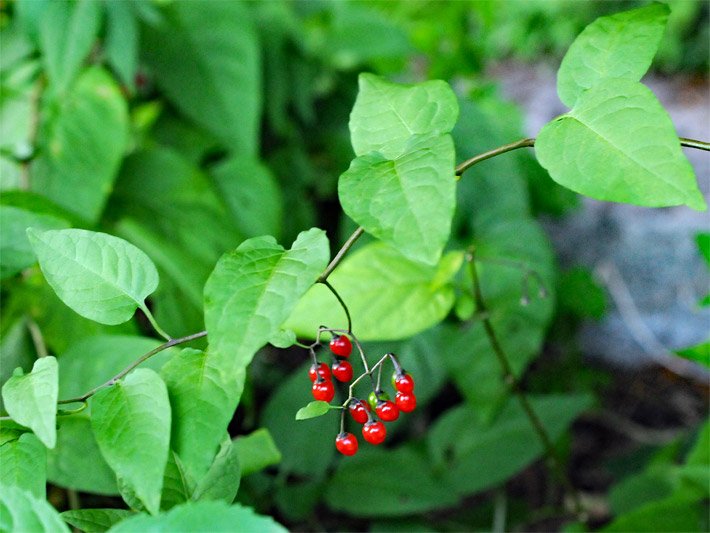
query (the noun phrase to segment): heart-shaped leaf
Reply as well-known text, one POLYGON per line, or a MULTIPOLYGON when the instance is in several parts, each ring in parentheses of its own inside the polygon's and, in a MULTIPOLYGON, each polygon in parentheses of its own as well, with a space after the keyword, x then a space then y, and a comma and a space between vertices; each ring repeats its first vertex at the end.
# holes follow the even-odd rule
POLYGON ((321 416, 327 413, 330 409, 328 402, 320 401, 314 401, 299 409, 295 416, 296 420, 304 420, 321 416))

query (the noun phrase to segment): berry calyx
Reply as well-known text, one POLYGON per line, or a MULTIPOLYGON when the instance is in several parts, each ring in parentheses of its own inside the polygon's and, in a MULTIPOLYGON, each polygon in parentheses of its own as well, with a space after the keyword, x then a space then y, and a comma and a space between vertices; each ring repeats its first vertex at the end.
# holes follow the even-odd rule
POLYGON ((334 387, 332 382, 319 377, 313 384, 312 389, 312 394, 315 400, 329 402, 333 400, 335 393, 334 387))
POLYGON ((399 409, 395 403, 388 401, 380 401, 377 405, 376 412, 379 418, 384 421, 388 422, 396 420, 399 416, 399 409))
POLYGON ((368 414, 368 403, 362 400, 354 399, 349 403, 348 408, 350 414, 354 421, 358 423, 363 424, 367 422, 369 417, 368 414))
POLYGON ((413 411, 416 407, 416 397, 413 393, 401 392, 397 392, 396 395, 395 402, 400 411, 407 413, 413 411))
POLYGON ((346 358, 349 357, 352 351, 352 345, 350 340, 347 336, 343 335, 339 335, 332 338, 329 344, 331 351, 337 356, 346 358))
POLYGON ((333 363, 332 368, 332 374, 338 381, 343 382, 348 382, 352 379, 353 375, 353 369, 351 364, 347 361, 340 360, 333 363))
POLYGON ((374 445, 378 445, 382 443, 385 439, 386 435, 386 430, 385 426, 382 422, 378 421, 370 421, 363 426, 362 431, 363 436, 366 441, 374 445))
POLYGON ((414 388, 414 381, 411 375, 406 373, 399 374, 395 374, 393 377, 393 384, 397 391, 404 393, 409 393, 413 392, 414 388))
POLYGON ((336 449, 342 454, 346 456, 352 456, 357 452, 358 448, 358 442, 356 438, 353 434, 346 432, 342 432, 337 436, 335 441, 336 449))
POLYGON ((326 380, 331 380, 331 374, 330 369, 326 363, 322 363, 314 364, 310 366, 309 373, 309 377, 312 382, 315 382, 317 377, 319 376, 326 380))

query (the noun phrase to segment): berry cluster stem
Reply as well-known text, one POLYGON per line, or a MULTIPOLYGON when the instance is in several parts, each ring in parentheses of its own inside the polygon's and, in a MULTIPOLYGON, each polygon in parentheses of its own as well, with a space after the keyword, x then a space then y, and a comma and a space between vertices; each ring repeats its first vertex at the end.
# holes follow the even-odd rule
POLYGON ((509 384, 545 449, 553 473, 562 484, 572 499, 575 513, 579 516, 583 514, 579 495, 572 485, 563 469, 555 447, 542 422, 533 408, 513 370, 509 359, 498 338, 492 325, 482 293, 475 263, 475 250, 472 246, 465 255, 468 263, 473 287, 473 295, 477 310, 479 311, 485 332, 493 350, 496 355, 503 370, 505 382, 509 384))

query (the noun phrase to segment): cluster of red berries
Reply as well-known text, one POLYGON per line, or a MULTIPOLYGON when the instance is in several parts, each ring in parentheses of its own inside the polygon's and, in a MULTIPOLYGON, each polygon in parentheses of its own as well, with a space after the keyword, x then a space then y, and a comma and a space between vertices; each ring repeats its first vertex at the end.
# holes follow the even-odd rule
MULTIPOLYGON (((361 399, 353 398, 349 401, 347 408, 354 421, 363 425, 362 430, 363 439, 374 445, 382 444, 386 437, 386 426, 382 423, 398 420, 400 412, 408 413, 414 410, 416 406, 416 398, 413 392, 414 388, 414 379, 400 368, 392 376, 392 381, 396 391, 395 402, 391 401, 386 393, 381 390, 371 392, 367 401, 361 399)), ((347 456, 354 455, 358 449, 358 440, 352 433, 342 432, 336 438, 336 447, 339 452, 347 456)))
POLYGON ((309 377, 313 383, 312 388, 313 397, 317 400, 328 402, 332 401, 335 394, 335 390, 331 378, 331 368, 333 377, 340 382, 347 383, 353 378, 353 369, 351 364, 347 360, 352 351, 352 345, 350 339, 346 336, 342 335, 340 336, 334 336, 330 342, 330 348, 334 355, 334 361, 331 367, 322 362, 314 363, 309 370, 309 377))

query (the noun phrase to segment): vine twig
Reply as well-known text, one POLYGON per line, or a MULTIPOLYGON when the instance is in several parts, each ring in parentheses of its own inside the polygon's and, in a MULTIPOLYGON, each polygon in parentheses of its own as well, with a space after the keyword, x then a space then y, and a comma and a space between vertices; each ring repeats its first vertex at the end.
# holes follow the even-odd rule
POLYGON ((323 283, 342 260, 344 256, 364 232, 364 228, 359 226, 347 240, 323 272, 316 281, 318 283, 323 283))

